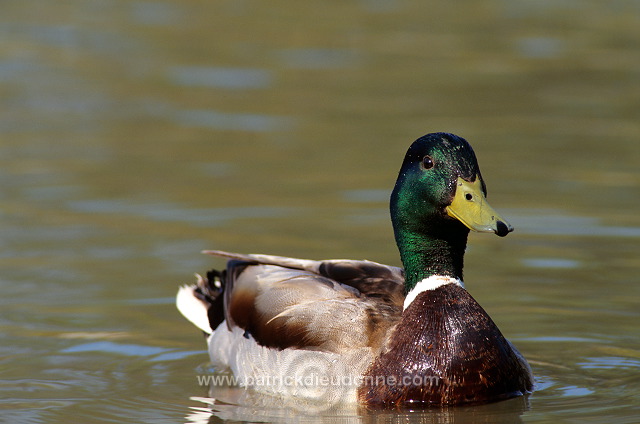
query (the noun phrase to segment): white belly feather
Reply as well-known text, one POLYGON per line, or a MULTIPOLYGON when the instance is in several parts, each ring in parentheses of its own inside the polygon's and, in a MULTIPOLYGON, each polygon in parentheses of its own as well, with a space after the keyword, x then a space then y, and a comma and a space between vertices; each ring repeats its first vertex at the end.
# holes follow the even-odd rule
POLYGON ((347 355, 319 351, 288 348, 281 350, 261 346, 250 336, 244 336, 244 331, 236 326, 231 332, 224 321, 208 339, 209 351, 212 362, 221 364, 230 368, 234 377, 234 383, 269 395, 300 399, 321 403, 326 406, 356 402, 356 389, 362 382, 362 375, 373 360, 370 348, 360 348, 347 355))

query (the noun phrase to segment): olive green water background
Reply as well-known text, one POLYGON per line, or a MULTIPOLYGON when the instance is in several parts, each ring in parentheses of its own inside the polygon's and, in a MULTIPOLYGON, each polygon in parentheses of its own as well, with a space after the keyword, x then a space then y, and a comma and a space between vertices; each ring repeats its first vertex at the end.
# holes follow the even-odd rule
POLYGON ((153 423, 216 422, 223 420, 349 423, 416 422, 634 423, 640 420, 640 6, 637 1, 520 1, 445 2, 401 0, 323 1, 32 1, 3 0, 0 9, 0 420, 18 423, 86 422, 153 423), (432 131, 451 131, 468 139, 475 148, 488 188, 490 203, 517 228, 506 238, 472 233, 466 258, 465 277, 467 288, 529 360, 537 380, 537 391, 529 397, 490 405, 420 412, 380 412, 290 409, 269 398, 255 399, 236 388, 214 388, 217 405, 208 405, 209 388, 198 385, 197 376, 212 372, 201 333, 177 313, 173 300, 178 286, 221 262, 198 253, 207 248, 314 258, 364 258, 399 265, 387 211, 388 197, 407 147, 415 138, 432 131))

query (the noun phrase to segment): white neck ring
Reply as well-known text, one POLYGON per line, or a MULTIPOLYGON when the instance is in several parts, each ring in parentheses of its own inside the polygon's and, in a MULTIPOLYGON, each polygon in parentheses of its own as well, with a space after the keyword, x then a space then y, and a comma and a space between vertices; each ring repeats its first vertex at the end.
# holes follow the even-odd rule
POLYGON ((451 284, 455 284, 459 286, 464 288, 463 282, 459 279, 447 276, 433 275, 420 281, 416 285, 407 295, 404 302, 403 310, 406 310, 411 303, 415 300, 417 296, 421 293, 429 290, 433 290, 444 285, 451 284))

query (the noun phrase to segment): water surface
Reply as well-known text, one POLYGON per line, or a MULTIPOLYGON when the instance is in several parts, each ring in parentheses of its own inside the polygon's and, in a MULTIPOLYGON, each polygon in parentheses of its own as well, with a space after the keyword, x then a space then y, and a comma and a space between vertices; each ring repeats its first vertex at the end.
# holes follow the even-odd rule
POLYGON ((367 0, 313 4, 301 2, 83 1, 57 2, 7 0, 0 18, 0 268, 0 335, 0 402, 6 422, 218 422, 225 420, 276 422, 638 422, 640 375, 639 315, 640 177, 639 71, 640 9, 633 1, 436 3, 367 0), (399 264, 387 211, 387 199, 406 148, 416 138, 431 131, 451 131, 468 139, 476 150, 493 205, 517 228, 506 238, 472 234, 464 268, 467 288, 532 364, 538 389, 529 397, 489 405, 431 411, 371 412, 286 406, 235 387, 202 387, 196 377, 212 371, 201 334, 174 309, 176 287, 219 262, 198 253, 207 248, 317 258, 347 257, 399 264))

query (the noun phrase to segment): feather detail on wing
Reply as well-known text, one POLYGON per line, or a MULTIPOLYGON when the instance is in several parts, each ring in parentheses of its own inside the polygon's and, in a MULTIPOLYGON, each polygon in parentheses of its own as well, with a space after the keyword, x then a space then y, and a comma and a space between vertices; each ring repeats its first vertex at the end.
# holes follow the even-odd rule
POLYGON ((393 301, 399 301, 398 297, 402 297, 401 304, 404 299, 404 270, 398 267, 390 266, 367 260, 359 260, 337 259, 320 261, 261 254, 241 254, 217 250, 206 250, 202 253, 214 256, 245 262, 258 264, 273 265, 285 268, 304 270, 329 278, 343 284, 354 287, 364 294, 373 293, 377 296, 384 294, 394 297, 393 301))
POLYGON ((218 251, 206 251, 206 253, 231 259, 223 278, 224 302, 224 314, 229 330, 236 326, 241 328, 263 346, 281 349, 292 347, 335 352, 340 352, 361 347, 378 347, 383 344, 389 328, 397 322, 401 314, 404 297, 403 290, 403 274, 401 269, 367 261, 332 260, 316 261, 265 255, 242 255, 218 251))

